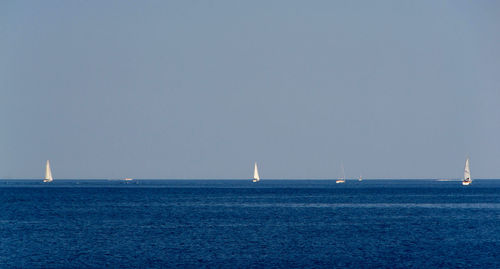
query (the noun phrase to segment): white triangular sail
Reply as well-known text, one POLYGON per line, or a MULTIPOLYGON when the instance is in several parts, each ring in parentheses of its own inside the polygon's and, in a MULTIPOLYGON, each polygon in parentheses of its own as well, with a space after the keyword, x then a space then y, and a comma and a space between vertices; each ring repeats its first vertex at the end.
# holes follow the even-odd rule
POLYGON ((260 181, 259 173, 258 172, 257 163, 255 163, 254 168, 254 178, 253 182, 256 182, 260 181))
POLYGON ((51 182, 53 181, 52 172, 51 174, 50 164, 49 160, 47 160, 46 165, 45 177, 44 182, 51 182))
POLYGON ((469 162, 469 158, 467 158, 466 161, 464 171, 464 181, 472 181, 470 171, 469 162))

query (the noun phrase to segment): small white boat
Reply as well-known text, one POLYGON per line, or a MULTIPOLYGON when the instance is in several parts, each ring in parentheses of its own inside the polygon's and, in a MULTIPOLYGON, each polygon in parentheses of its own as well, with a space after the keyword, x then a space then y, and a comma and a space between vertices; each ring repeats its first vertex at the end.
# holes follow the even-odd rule
POLYGON ((254 170, 254 175, 253 179, 254 177, 253 182, 256 183, 254 182, 259 182, 260 180, 259 174, 258 171, 257 164, 255 161, 254 170))
POLYGON ((345 174, 343 162, 341 164, 342 177, 337 180, 336 181, 337 184, 344 183, 346 182, 345 178, 345 174))
POLYGON ((46 165, 45 177, 43 181, 44 182, 51 182, 53 181, 52 172, 51 174, 50 164, 49 160, 47 160, 46 165))
POLYGON ((124 181, 132 181, 134 179, 130 178, 125 178, 124 181))
POLYGON ((469 157, 467 157, 464 170, 464 178, 462 182, 462 185, 467 186, 472 182, 472 180, 470 172, 469 161, 469 157))
POLYGON ((362 181, 363 180, 361 174, 358 179, 358 181, 362 181))

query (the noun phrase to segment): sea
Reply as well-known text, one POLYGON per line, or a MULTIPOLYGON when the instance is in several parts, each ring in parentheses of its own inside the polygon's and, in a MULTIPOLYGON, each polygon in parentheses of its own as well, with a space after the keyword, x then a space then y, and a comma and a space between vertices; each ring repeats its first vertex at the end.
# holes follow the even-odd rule
POLYGON ((56 180, 49 184, 36 180, 0 180, 0 268, 500 268, 500 180, 476 180, 469 186, 462 186, 460 181, 410 180, 349 180, 344 184, 337 184, 332 180, 263 180, 256 184, 248 180, 134 180, 129 182, 104 180, 56 180))

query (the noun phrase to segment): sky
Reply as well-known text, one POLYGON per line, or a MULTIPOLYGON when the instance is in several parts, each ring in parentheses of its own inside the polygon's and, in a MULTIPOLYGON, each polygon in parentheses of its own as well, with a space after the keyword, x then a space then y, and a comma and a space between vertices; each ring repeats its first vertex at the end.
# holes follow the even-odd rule
POLYGON ((384 178, 462 178, 466 156, 470 156, 472 178, 500 178, 500 1, 292 1, 7 1, 0 2, 0 178, 43 178, 46 159, 50 159, 54 178, 76 179, 80 178, 241 179, 253 177, 253 162, 258 162, 261 179, 330 179, 340 177, 340 163, 344 163, 347 178, 384 178))

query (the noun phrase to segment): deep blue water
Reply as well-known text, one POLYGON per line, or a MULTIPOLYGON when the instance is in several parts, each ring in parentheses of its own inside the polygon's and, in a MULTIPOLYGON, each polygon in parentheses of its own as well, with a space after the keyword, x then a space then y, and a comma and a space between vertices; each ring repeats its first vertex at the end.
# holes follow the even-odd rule
POLYGON ((471 186, 464 187, 458 182, 440 182, 424 180, 400 181, 365 180, 336 184, 332 181, 293 180, 265 181, 255 184, 248 181, 228 180, 168 180, 163 181, 141 180, 129 183, 117 181, 56 181, 50 184, 43 184, 39 181, 1 180, 0 187, 0 267, 46 268, 161 267, 223 267, 228 268, 353 267, 427 268, 431 267, 470 268, 500 268, 500 180, 475 180, 471 186))

